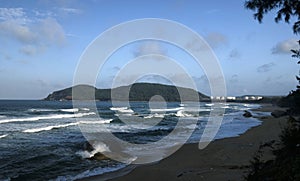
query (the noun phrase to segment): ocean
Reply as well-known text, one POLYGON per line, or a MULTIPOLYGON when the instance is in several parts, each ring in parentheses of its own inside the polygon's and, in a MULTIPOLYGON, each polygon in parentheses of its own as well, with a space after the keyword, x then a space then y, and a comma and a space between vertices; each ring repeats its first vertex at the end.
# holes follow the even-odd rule
MULTIPOLYGON (((131 102, 130 107, 115 107, 109 102, 96 102, 96 109, 91 109, 88 102, 83 103, 79 108, 73 108, 72 101, 32 101, 0 100, 0 180, 74 180, 118 170, 127 166, 130 163, 124 163, 112 160, 105 157, 94 159, 99 151, 109 151, 109 146, 102 143, 88 144, 85 133, 83 133, 82 128, 91 130, 99 134, 101 126, 105 126, 118 138, 131 143, 138 144, 154 143, 168 135, 175 127, 179 118, 186 122, 182 129, 185 130, 194 130, 187 143, 195 143, 199 142, 207 123, 212 104, 208 103, 200 103, 200 108, 197 113, 185 109, 187 106, 177 102, 167 103, 167 109, 156 109, 150 110, 148 102, 131 102), (145 129, 136 129, 125 124, 120 120, 120 116, 130 120, 131 124, 135 124, 139 126, 146 126, 145 129), (100 115, 99 121, 92 119, 96 113, 100 115), (158 123, 153 126, 147 124, 147 120, 158 123), (146 121, 141 125, 137 118, 142 118, 146 121), (196 127, 190 125, 190 120, 196 121, 196 127)), ((224 104, 225 112, 222 124, 214 139, 238 136, 250 128, 259 125, 260 121, 254 118, 247 118, 243 117, 243 111, 261 107, 257 104, 231 103, 224 104)), ((168 142, 156 146, 167 147, 172 146, 173 142, 168 142)), ((262 115, 269 113, 251 112, 255 115, 262 115)), ((171 138, 176 142, 177 137, 171 138)))

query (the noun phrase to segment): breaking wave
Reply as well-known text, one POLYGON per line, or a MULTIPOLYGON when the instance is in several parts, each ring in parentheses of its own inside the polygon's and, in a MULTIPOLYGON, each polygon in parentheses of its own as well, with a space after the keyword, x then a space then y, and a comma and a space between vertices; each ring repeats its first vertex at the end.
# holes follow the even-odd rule
POLYGON ((70 124, 57 125, 53 126, 49 126, 41 128, 37 128, 29 129, 22 131, 25 133, 34 133, 44 131, 48 131, 54 129, 62 128, 70 126, 78 125, 78 123, 68 123, 70 124))
POLYGON ((90 158, 94 157, 96 153, 109 152, 110 152, 110 150, 108 146, 106 144, 102 143, 96 143, 98 144, 94 144, 91 146, 95 149, 91 151, 83 150, 85 151, 78 151, 76 154, 80 156, 85 159, 86 158, 90 158))
POLYGON ((162 114, 154 113, 156 114, 151 114, 147 116, 144 116, 145 119, 158 118, 164 118, 165 115, 168 115, 166 114, 162 114))
POLYGON ((78 108, 74 108, 72 109, 60 109, 60 111, 65 112, 78 112, 80 110, 78 108))
POLYGON ((84 113, 68 114, 56 114, 44 116, 28 117, 19 118, 5 119, 0 120, 0 124, 6 123, 19 122, 36 121, 40 120, 53 119, 71 118, 77 118, 90 115, 95 115, 95 113, 94 112, 90 112, 88 113, 84 113))
POLYGON ((34 133, 43 131, 47 131, 55 129, 62 128, 66 127, 73 126, 81 124, 106 124, 110 123, 113 119, 107 119, 109 120, 93 121, 81 121, 73 123, 64 124, 60 125, 49 126, 40 128, 35 128, 29 129, 22 131, 25 133, 34 133))
POLYGON ((3 138, 4 138, 8 136, 7 134, 3 135, 0 135, 0 139, 3 138))
POLYGON ((184 109, 183 107, 176 107, 178 108, 173 108, 159 109, 151 109, 150 108, 151 112, 165 112, 172 111, 176 111, 184 109))
POLYGON ((176 112, 178 113, 174 114, 178 117, 194 117, 194 115, 190 114, 187 113, 182 110, 180 110, 176 112))
POLYGON ((91 109, 85 108, 79 108, 81 109, 77 108, 63 109, 53 109, 37 108, 32 108, 27 110, 29 111, 27 112, 53 112, 57 111, 64 112, 74 113, 75 112, 79 112, 79 110, 85 111, 89 111, 91 109))
POLYGON ((119 112, 124 113, 133 113, 135 112, 127 107, 111 107, 110 110, 119 112))

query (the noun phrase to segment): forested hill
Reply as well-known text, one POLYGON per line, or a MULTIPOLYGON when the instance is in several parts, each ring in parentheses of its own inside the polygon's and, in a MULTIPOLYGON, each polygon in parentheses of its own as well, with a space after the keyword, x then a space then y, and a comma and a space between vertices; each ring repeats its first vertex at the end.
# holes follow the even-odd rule
POLYGON ((114 91, 115 99, 120 101, 124 100, 124 94, 129 91, 129 101, 149 101, 152 96, 158 95, 162 96, 167 102, 178 102, 182 101, 179 95, 179 91, 184 94, 184 101, 195 101, 193 95, 198 94, 200 101, 209 100, 209 97, 192 89, 167 85, 148 83, 136 83, 131 86, 124 86, 112 89, 98 89, 92 86, 86 85, 79 85, 61 90, 56 91, 48 95, 44 100, 70 100, 74 99, 79 100, 92 100, 94 91, 95 99, 101 101, 111 101, 111 91, 114 91), (75 94, 81 96, 72 97, 72 88, 74 92, 78 92, 75 94))

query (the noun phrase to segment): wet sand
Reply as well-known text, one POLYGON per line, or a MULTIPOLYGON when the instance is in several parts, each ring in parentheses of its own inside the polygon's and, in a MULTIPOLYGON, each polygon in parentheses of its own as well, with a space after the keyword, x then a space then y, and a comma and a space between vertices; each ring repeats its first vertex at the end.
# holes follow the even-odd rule
MULTIPOLYGON (((275 118, 271 116, 258 117, 262 122, 262 124, 249 130, 245 133, 238 137, 226 138, 211 142, 205 149, 201 150, 198 149, 198 144, 189 144, 185 145, 172 155, 156 164, 146 165, 139 166, 133 169, 129 168, 116 172, 109 173, 101 176, 94 176, 89 178, 83 179, 87 181, 113 179, 111 180, 122 181, 141 180, 145 181, 150 180, 162 181, 173 180, 243 180, 243 179, 249 169, 250 161, 261 144, 267 142, 274 140, 279 140, 279 135, 287 120, 287 116, 279 118, 275 118)), ((270 112, 277 109, 283 109, 269 105, 264 105, 258 111, 270 112)), ((271 151, 267 151, 263 159, 273 158, 272 157, 271 151)))

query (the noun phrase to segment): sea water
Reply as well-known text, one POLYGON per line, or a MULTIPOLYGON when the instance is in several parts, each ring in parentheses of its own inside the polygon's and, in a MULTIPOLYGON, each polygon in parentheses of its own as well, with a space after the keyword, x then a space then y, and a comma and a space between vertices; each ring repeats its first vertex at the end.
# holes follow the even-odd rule
MULTIPOLYGON (((186 105, 177 102, 167 103, 167 108, 163 109, 149 108, 148 102, 132 102, 129 107, 112 106, 111 102, 96 102, 96 109, 90 108, 90 103, 86 103, 77 108, 73 108, 72 101, 17 101, 13 100, 9 101, 1 100, 0 106, 0 180, 73 180, 118 170, 127 166, 127 164, 118 162, 110 159, 91 159, 96 153, 104 151, 109 151, 109 145, 101 144, 93 145, 93 149, 88 149, 86 139, 80 128, 83 125, 91 131, 99 126, 104 125, 117 137, 126 141, 137 144, 154 143, 168 135, 176 127, 178 119, 183 119, 185 123, 181 130, 188 130, 192 129, 193 133, 186 143, 195 143, 199 142, 205 128, 213 104, 209 103, 200 103, 200 108, 187 107, 186 105), (123 123, 120 116, 136 126, 132 127, 123 123), (101 115, 98 120, 91 119, 96 115, 101 115), (155 121, 158 123, 154 127, 151 121, 155 121), (196 126, 190 123, 196 121, 196 126), (143 118, 143 122, 137 121, 143 118), (143 129, 135 129, 139 127, 143 129)), ((254 118, 244 118, 242 115, 245 110, 260 107, 256 104, 228 103, 224 105, 225 112, 223 120, 219 130, 214 139, 237 136, 243 133, 251 127, 259 125, 261 122, 254 118)), ((158 147, 165 147, 172 146, 173 142, 169 142, 162 145, 155 145, 158 147)), ((102 132, 98 128, 95 133, 102 132)), ((176 142, 176 136, 172 139, 176 142)))

